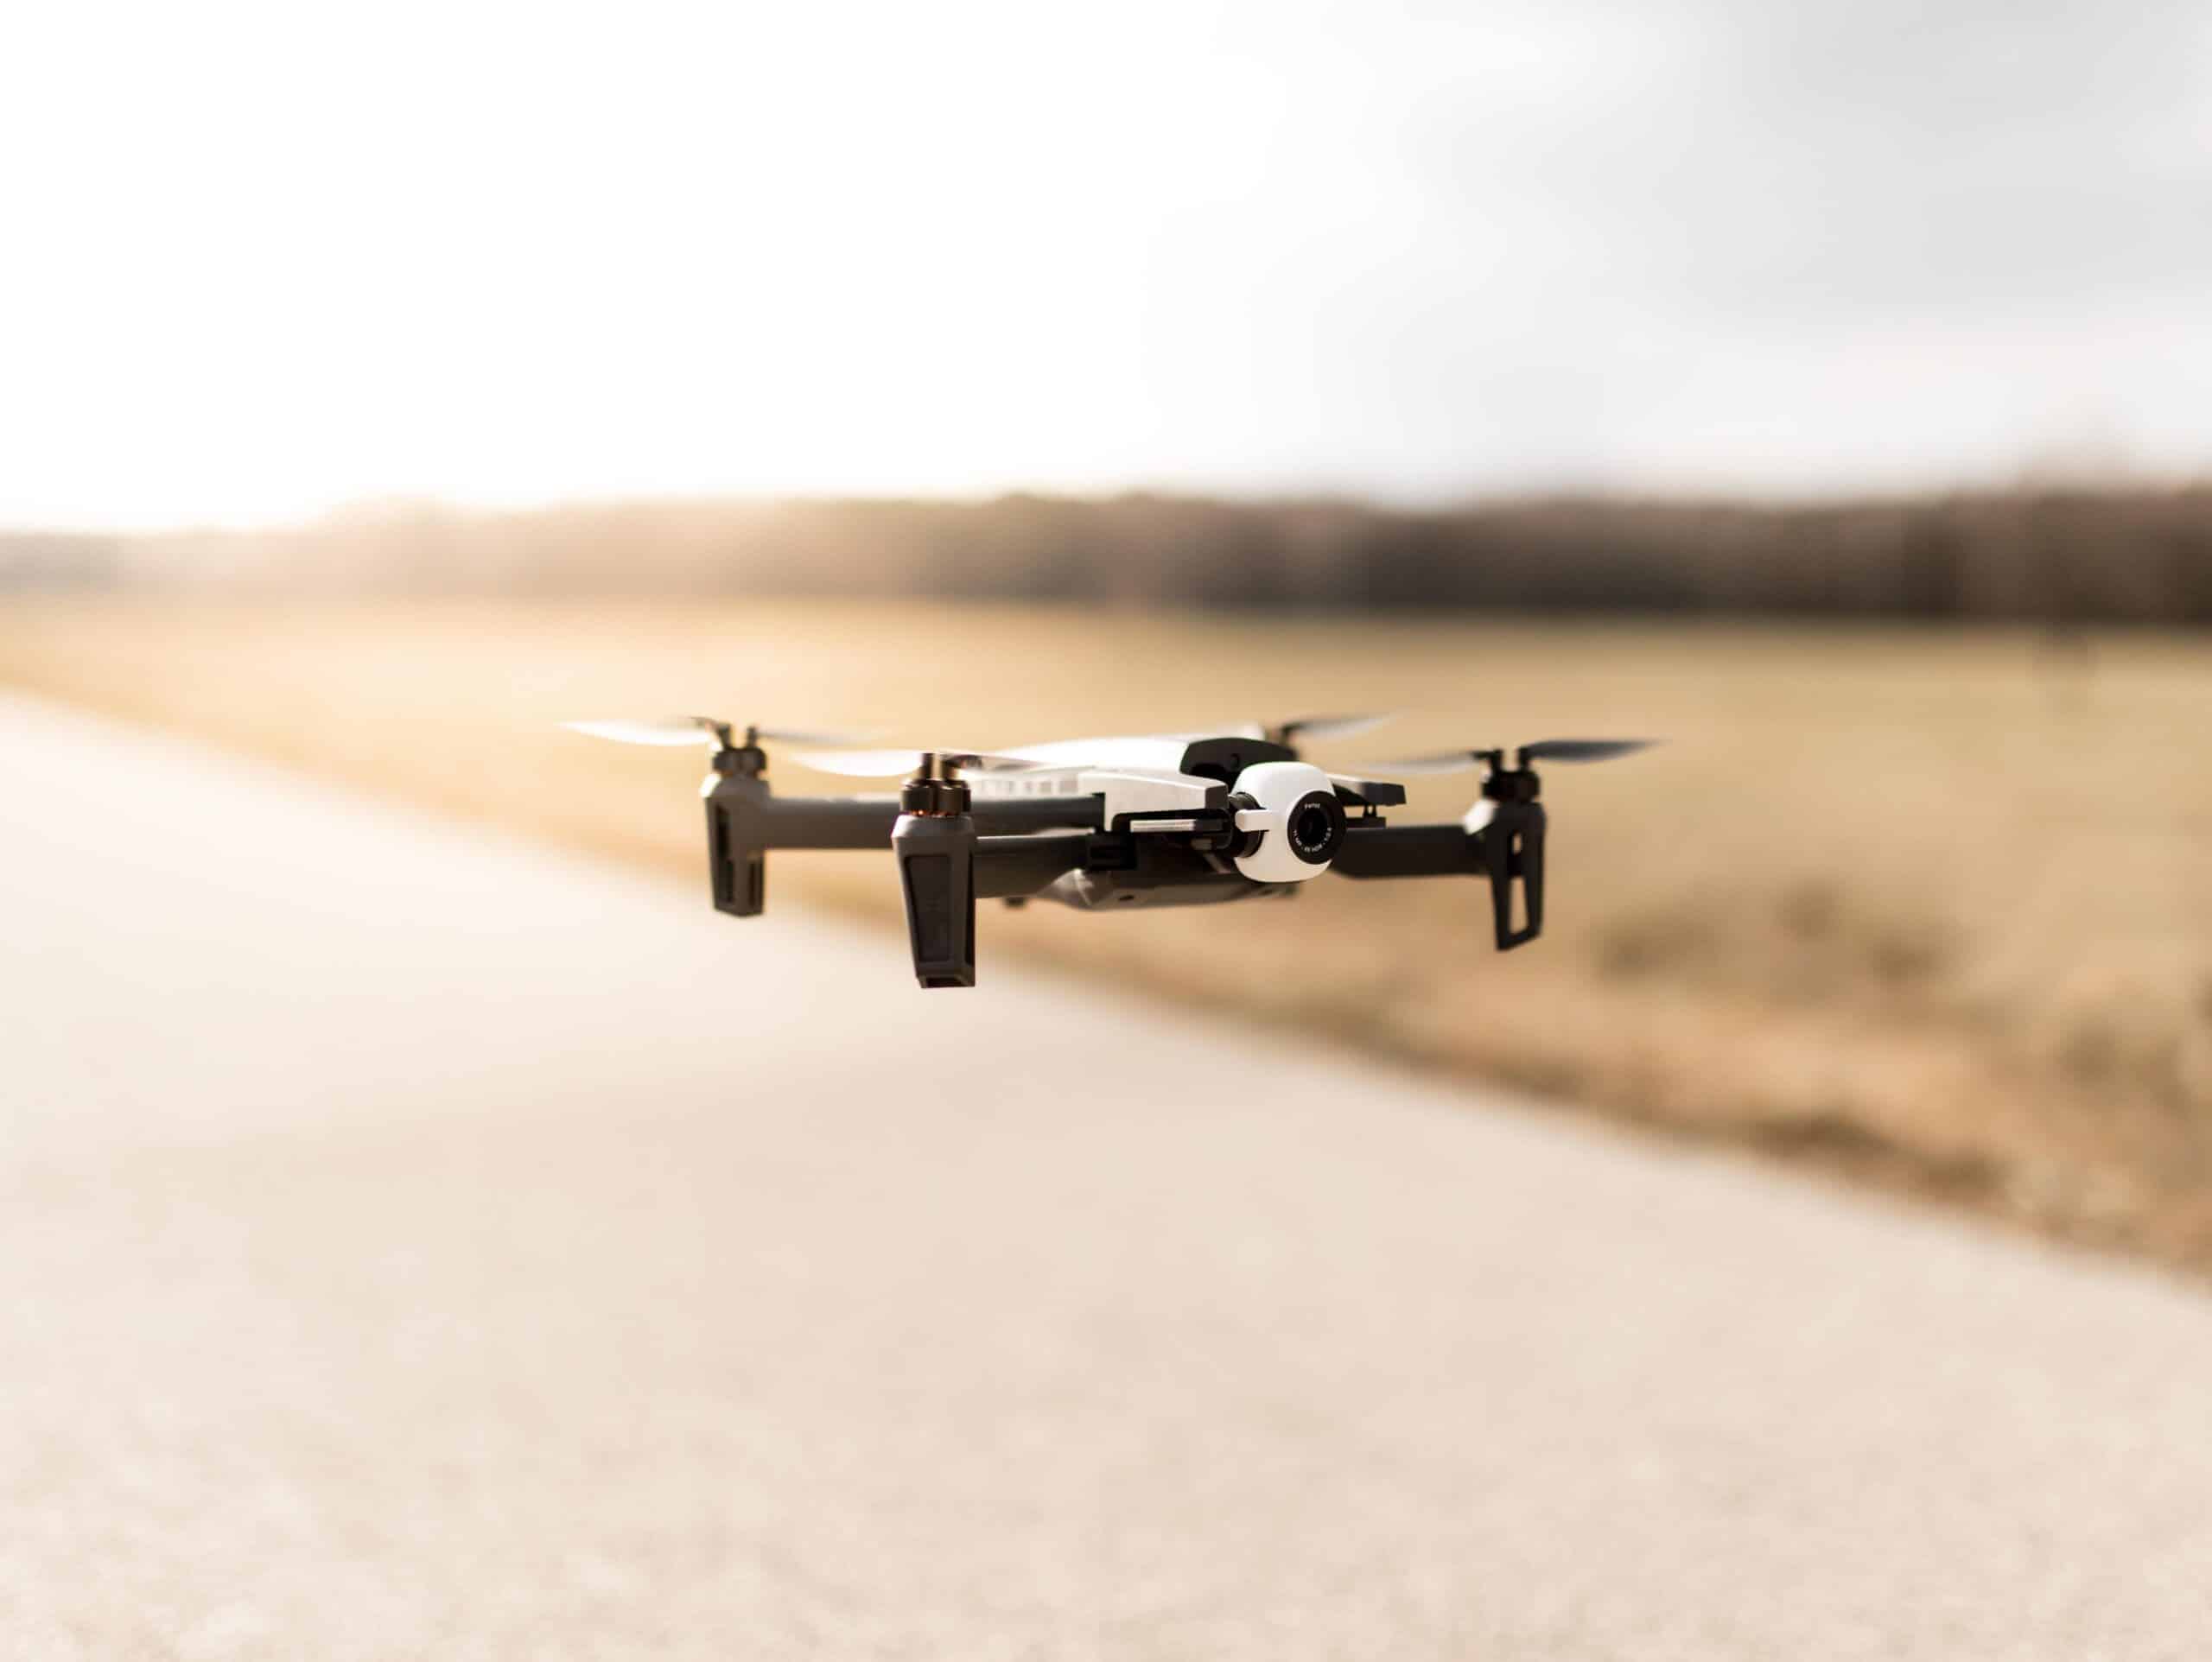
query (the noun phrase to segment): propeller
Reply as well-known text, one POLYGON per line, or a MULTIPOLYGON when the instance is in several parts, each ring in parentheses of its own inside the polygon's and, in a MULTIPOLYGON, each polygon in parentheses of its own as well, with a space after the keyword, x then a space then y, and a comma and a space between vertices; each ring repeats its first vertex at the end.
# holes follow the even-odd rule
POLYGON ((672 746, 728 743, 728 725, 705 717, 683 716, 646 720, 621 719, 563 722, 560 725, 568 730, 617 742, 647 745, 672 746))
MULTIPOLYGON (((566 722, 560 725, 571 731, 619 742, 646 745, 677 746, 702 744, 724 749, 734 746, 732 724, 705 716, 674 716, 652 720, 623 719, 566 722)), ((748 747, 766 742, 823 745, 844 745, 856 743, 862 735, 843 735, 831 733, 749 726, 744 731, 743 743, 748 747)))
POLYGON ((1046 765, 1035 760, 971 749, 948 747, 928 749, 850 750, 804 752, 794 759, 817 771, 856 777, 886 777, 914 774, 932 758, 941 768, 986 772, 1030 771, 1046 765))
POLYGON ((1323 715, 1295 718, 1264 730, 1267 738, 1276 744, 1293 745, 1301 737, 1316 740, 1348 739, 1367 733, 1395 719, 1394 713, 1323 715))
MULTIPOLYGON (((1554 739, 1537 741, 1518 748, 1516 766, 1522 769, 1537 761, 1585 764, 1626 756, 1662 742, 1646 739, 1554 739)), ((1503 749, 1459 750, 1364 765, 1381 775, 1435 775, 1471 771, 1478 767, 1502 769, 1505 752, 1503 749)))
POLYGON ((1662 741, 1648 739, 1558 739, 1537 741, 1519 748, 1521 765, 1532 761, 1545 760, 1568 763, 1592 763, 1629 755, 1653 746, 1662 741))

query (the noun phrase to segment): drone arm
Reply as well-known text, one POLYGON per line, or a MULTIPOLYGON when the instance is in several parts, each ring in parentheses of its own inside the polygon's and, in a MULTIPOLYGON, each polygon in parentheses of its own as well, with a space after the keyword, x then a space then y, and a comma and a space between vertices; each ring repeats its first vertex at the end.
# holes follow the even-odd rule
MULTIPOLYGON (((765 855, 769 849, 882 849, 888 842, 901 812, 896 797, 778 796, 759 776, 726 774, 716 779, 705 803, 714 903, 719 910, 738 917, 758 916, 765 908, 765 855)), ((993 841, 1039 841, 1040 833, 1093 831, 1100 822, 1100 801, 1091 795, 978 802, 972 812, 976 833, 993 841)), ((992 868, 1007 865, 1008 884, 1024 880, 1017 873, 1047 856, 990 856, 992 868)), ((1064 866, 1028 888, 991 890, 985 892, 1029 893, 1050 882, 1064 866)), ((1079 847, 1069 865, 1081 864, 1079 847)))
POLYGON ((1509 950, 1537 937, 1543 924, 1545 811, 1537 802, 1499 802, 1487 827, 1471 831, 1459 824, 1349 828, 1331 869, 1358 879, 1482 875, 1490 880, 1496 942, 1499 950, 1509 950), (1524 920, 1516 925, 1514 887, 1518 881, 1524 920))
POLYGON ((777 797, 758 776, 725 775, 715 781, 705 801, 712 894, 716 910, 736 917, 757 916, 765 910, 766 852, 772 848, 862 849, 883 847, 899 814, 895 799, 777 797))
MULTIPOLYGON (((762 782, 754 781, 755 790, 727 793, 725 783, 718 783, 715 796, 726 798, 741 797, 753 840, 764 848, 879 849, 884 846, 900 812, 896 797, 789 797, 772 795, 762 782)), ((979 834, 989 836, 1071 829, 1094 830, 1099 823, 1099 804, 1095 796, 977 802, 972 811, 979 834)))
POLYGON ((862 849, 883 847, 899 812, 894 798, 777 797, 764 790, 747 804, 758 844, 764 848, 862 849))
POLYGON ((1024 898, 1036 894, 1068 872, 1084 866, 1089 839, 1085 833, 1065 831, 1031 834, 981 835, 976 842, 974 885, 977 898, 1024 898))
POLYGON ((1457 823, 1370 827, 1349 826, 1330 869, 1353 879, 1479 875, 1484 872, 1481 833, 1471 834, 1457 823))

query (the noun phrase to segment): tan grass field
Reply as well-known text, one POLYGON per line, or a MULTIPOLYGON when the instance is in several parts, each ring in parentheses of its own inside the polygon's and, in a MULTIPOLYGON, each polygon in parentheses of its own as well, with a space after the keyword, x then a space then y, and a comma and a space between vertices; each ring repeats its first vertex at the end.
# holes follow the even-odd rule
MULTIPOLYGON (((1046 961, 1251 1019, 1323 1034, 1389 1059, 1526 1086, 1657 1128, 1815 1161, 2070 1235, 2212 1266, 2212 645, 2190 638, 2116 635, 2060 651, 2023 632, 1160 618, 1020 608, 747 603, 16 599, 0 610, 0 681, 577 847, 697 878, 706 905, 694 756, 603 745, 557 730, 562 718, 701 709, 742 720, 868 725, 982 745, 1369 707, 1411 714, 1320 761, 1581 732, 1666 734, 1666 749, 1610 766, 1547 774, 1553 825, 1548 935, 1510 957, 1488 946, 1484 893, 1474 883, 1316 884, 1294 904, 1086 917, 1039 906, 982 917, 979 950, 984 982, 1046 961)), ((772 855, 771 898, 897 918, 890 863, 863 854, 772 855)), ((1456 816, 1473 795, 1471 778, 1419 782, 1413 811, 1456 816)), ((785 789, 841 788, 779 764, 785 789)), ((905 977, 904 953, 887 942, 885 976, 905 977)))

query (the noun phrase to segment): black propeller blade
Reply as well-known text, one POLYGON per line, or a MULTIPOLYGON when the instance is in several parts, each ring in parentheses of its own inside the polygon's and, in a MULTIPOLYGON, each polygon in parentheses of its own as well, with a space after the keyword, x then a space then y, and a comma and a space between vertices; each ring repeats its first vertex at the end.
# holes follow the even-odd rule
POLYGON ((1661 741, 1647 739, 1555 739, 1538 741, 1519 747, 1519 756, 1523 764, 1530 761, 1547 760, 1567 763, 1591 763, 1629 755, 1652 746, 1661 741))
POLYGON ((1368 773, 1377 777, 1407 775, 1437 775, 1468 771, 1488 764, 1499 752, 1456 750, 1417 757, 1359 764, 1368 773))
POLYGON ((1395 719, 1392 713, 1306 716, 1287 720, 1266 731, 1270 740, 1285 745, 1294 745, 1301 738, 1318 740, 1346 739, 1369 732, 1395 719))

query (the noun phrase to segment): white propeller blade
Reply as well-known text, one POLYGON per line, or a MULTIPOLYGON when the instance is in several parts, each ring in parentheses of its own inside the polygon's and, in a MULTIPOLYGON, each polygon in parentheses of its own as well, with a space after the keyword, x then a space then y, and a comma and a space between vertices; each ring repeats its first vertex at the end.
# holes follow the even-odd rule
POLYGON ((598 738, 629 744, 664 746, 712 745, 718 741, 715 724, 709 718, 684 716, 647 720, 622 719, 602 720, 571 721, 560 724, 566 729, 598 738))
POLYGON ((758 741, 792 745, 841 747, 857 745, 874 736, 878 729, 838 732, 760 726, 749 729, 758 741))
MULTIPOLYGON (((674 746, 717 743, 719 731, 736 726, 699 716, 674 716, 649 720, 626 720, 563 722, 566 729, 619 742, 651 745, 674 746)), ((853 745, 868 734, 760 726, 742 729, 758 742, 835 746, 853 745)))
MULTIPOLYGON (((1632 754, 1662 742, 1649 739, 1557 739, 1535 741, 1517 748, 1522 765, 1541 761, 1575 764, 1592 763, 1632 754)), ((1456 773, 1488 766, 1491 752, 1463 750, 1370 764, 1378 773, 1417 775, 1456 773)))
POLYGON ((1034 770, 1044 765, 1034 760, 980 751, 945 748, 803 752, 794 759, 812 770, 846 777, 881 777, 909 775, 915 771, 925 754, 959 770, 989 772, 1034 770))

